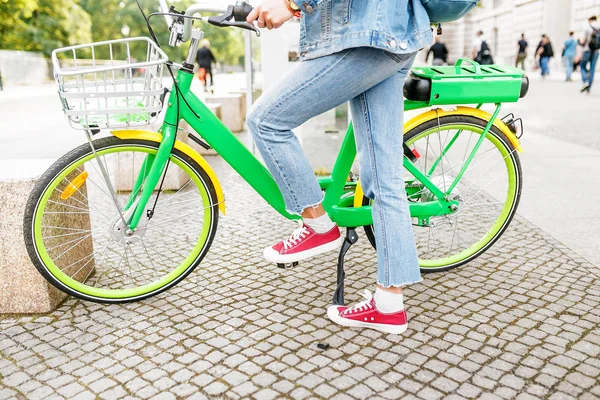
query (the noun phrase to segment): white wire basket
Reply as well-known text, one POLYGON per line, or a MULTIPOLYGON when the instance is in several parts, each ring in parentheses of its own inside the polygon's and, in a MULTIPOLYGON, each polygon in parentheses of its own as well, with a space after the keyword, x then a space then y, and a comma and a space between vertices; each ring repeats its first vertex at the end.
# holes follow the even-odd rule
POLYGON ((155 122, 162 108, 162 99, 164 92, 162 77, 164 65, 168 60, 166 54, 150 39, 143 37, 135 37, 67 47, 54 50, 52 56, 55 78, 57 82, 64 113, 68 116, 71 126, 76 129, 86 129, 96 131, 100 129, 111 129, 135 126, 149 125, 155 122), (138 61, 137 56, 146 58, 138 61))

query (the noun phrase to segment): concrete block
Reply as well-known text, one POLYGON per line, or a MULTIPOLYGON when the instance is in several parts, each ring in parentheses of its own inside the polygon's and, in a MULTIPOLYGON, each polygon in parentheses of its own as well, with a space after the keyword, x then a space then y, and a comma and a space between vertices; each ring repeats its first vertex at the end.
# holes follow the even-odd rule
MULTIPOLYGON (((39 273, 29 259, 23 239, 23 217, 28 196, 37 179, 54 160, 1 160, 0 165, 0 227, 0 313, 44 313, 52 311, 67 296, 47 282, 39 273)), ((76 226, 82 229, 91 229, 89 214, 59 214, 66 210, 65 201, 60 200, 60 191, 56 190, 50 198, 52 210, 55 214, 50 214, 44 217, 44 226, 76 226)), ((93 252, 91 236, 60 258, 63 266, 73 265, 75 279, 82 281, 94 271, 94 262, 80 261, 84 255, 93 252)), ((51 256, 56 257, 64 248, 53 246, 51 238, 46 243, 51 256)), ((65 232, 54 228, 51 233, 42 232, 43 236, 59 235, 65 232)), ((88 191, 85 184, 79 188, 84 197, 88 191)), ((84 170, 72 172, 71 180, 84 170)), ((76 207, 88 207, 82 203, 82 198, 76 207)))
MULTIPOLYGON (((136 179, 146 155, 140 153, 135 155, 132 161, 132 154, 124 154, 120 155, 114 167, 114 171, 115 183, 114 181, 115 190, 127 192, 132 190, 136 179)), ((188 123, 182 120, 179 125, 178 140, 179 140, 189 145, 199 153, 205 155, 216 155, 215 150, 207 150, 200 146, 188 137, 188 132, 195 132, 188 123)), ((188 178, 186 174, 180 174, 181 170, 178 168, 170 168, 167 172, 167 177, 165 178, 163 188, 167 190, 178 190, 186 183, 188 178)), ((221 104, 209 103, 207 105, 211 112, 219 118, 221 117, 221 104)), ((154 127, 158 130, 158 125, 154 127)))
POLYGON ((237 94, 241 95, 241 112, 244 117, 244 119, 247 114, 247 108, 246 95, 246 91, 244 90, 241 90, 237 91, 231 91, 230 94, 237 94))
POLYGON ((237 133, 242 132, 244 129, 245 114, 243 111, 243 105, 242 100, 244 96, 240 94, 206 94, 206 103, 217 103, 221 105, 221 120, 232 132, 237 133))
MULTIPOLYGON (((130 152, 120 154, 113 165, 114 173, 114 184, 115 190, 123 192, 128 192, 132 191, 146 156, 144 153, 139 153, 133 154, 130 152)), ((187 181, 187 175, 179 173, 182 171, 178 168, 168 168, 167 175, 164 180, 163 189, 168 190, 179 190, 187 181)))

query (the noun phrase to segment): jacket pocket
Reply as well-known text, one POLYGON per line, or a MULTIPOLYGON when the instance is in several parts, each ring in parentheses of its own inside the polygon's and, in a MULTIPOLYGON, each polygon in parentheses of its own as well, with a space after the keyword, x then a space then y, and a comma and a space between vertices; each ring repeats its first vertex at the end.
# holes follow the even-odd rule
POLYGON ((352 1, 354 0, 344 0, 345 4, 343 6, 343 24, 346 24, 350 22, 351 15, 352 1))

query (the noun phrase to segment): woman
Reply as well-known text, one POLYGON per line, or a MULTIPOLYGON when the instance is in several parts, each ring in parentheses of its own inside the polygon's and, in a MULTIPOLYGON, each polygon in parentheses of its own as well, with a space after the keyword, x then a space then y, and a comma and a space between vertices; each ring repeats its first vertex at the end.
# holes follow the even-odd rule
POLYGON ((563 58, 565 66, 566 78, 566 82, 571 82, 572 80, 571 76, 573 72, 575 60, 576 52, 578 44, 577 40, 574 39, 574 32, 570 31, 569 38, 565 41, 563 51, 563 58))
POLYGON ((367 327, 390 333, 403 333, 408 326, 401 287, 421 281, 416 249, 402 175, 402 149, 401 134, 403 123, 403 84, 418 51, 434 41, 427 14, 419 0, 303 0, 297 4, 289 0, 264 0, 247 18, 248 22, 256 22, 259 28, 276 29, 295 15, 302 18, 300 40, 301 63, 282 80, 268 90, 254 105, 248 117, 249 129, 267 165, 281 189, 289 212, 301 215, 303 224, 287 239, 265 249, 264 254, 269 261, 289 263, 339 248, 341 238, 338 227, 331 221, 321 204, 323 196, 312 169, 297 139, 292 130, 313 117, 350 100, 361 172, 361 180, 365 194, 373 200, 373 221, 378 248, 378 276, 375 296, 352 308, 332 306, 327 311, 331 320, 344 326, 367 327))

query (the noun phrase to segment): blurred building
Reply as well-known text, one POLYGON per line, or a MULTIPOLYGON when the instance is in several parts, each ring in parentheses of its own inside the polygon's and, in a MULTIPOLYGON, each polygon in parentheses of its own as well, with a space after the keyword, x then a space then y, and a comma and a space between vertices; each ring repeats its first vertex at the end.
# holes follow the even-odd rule
POLYGON ((521 33, 524 33, 529 44, 528 55, 529 66, 533 60, 535 50, 542 34, 547 34, 552 41, 556 55, 555 60, 560 59, 560 54, 563 44, 571 30, 575 31, 577 38, 587 27, 587 19, 594 14, 600 17, 600 0, 482 0, 479 6, 460 21, 443 25, 443 39, 450 51, 450 62, 464 56, 471 57, 472 52, 473 40, 477 31, 482 30, 488 43, 491 48, 497 64, 513 64, 517 50, 517 42, 520 38, 521 33))

